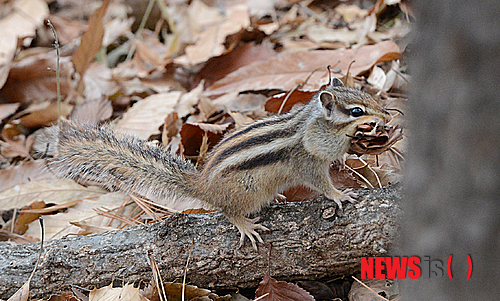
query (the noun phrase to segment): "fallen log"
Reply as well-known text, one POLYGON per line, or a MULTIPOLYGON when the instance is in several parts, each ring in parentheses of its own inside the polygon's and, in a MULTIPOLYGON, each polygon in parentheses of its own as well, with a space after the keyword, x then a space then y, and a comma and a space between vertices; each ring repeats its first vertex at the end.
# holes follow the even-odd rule
MULTIPOLYGON (((187 283, 210 289, 248 288, 257 286, 267 271, 269 262, 272 276, 281 280, 293 281, 306 279, 311 280, 327 277, 352 274, 360 270, 360 256, 386 256, 398 233, 401 216, 401 189, 398 185, 385 188, 356 190, 359 196, 359 202, 345 205, 343 210, 338 210, 334 202, 321 197, 303 202, 273 204, 261 212, 261 223, 273 231, 261 234, 266 245, 259 244, 259 251, 254 251, 247 241, 243 248, 238 249, 239 233, 220 213, 202 214, 175 214, 163 222, 149 225, 132 226, 122 230, 111 231, 100 234, 65 238, 46 242, 40 264, 31 282, 31 297, 45 297, 69 290, 71 284, 86 288, 102 287, 114 280, 138 283, 148 283, 152 275, 148 257, 150 251, 158 264, 164 281, 181 281, 191 247, 187 283)), ((0 298, 7 299, 26 282, 35 264, 41 244, 15 245, 0 242, 0 298)))

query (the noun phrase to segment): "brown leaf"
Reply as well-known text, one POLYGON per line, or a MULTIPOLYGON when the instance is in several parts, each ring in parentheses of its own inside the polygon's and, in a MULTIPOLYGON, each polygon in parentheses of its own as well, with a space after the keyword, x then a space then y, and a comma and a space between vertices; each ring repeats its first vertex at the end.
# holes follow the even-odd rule
POLYGON ((189 214, 203 214, 207 213, 216 212, 213 210, 209 210, 202 208, 198 208, 196 209, 187 209, 182 211, 182 213, 189 214))
POLYGON ((195 112, 195 106, 198 102, 200 97, 200 95, 203 91, 203 82, 200 82, 197 87, 186 93, 182 95, 176 107, 176 111, 178 115, 179 118, 183 118, 194 112, 195 112))
POLYGON ((118 287, 114 288, 112 283, 108 286, 97 289, 93 289, 89 294, 89 301, 108 300, 114 300, 118 301, 121 300, 126 301, 124 300, 131 301, 143 301, 148 300, 140 294, 140 288, 135 288, 133 284, 126 284, 122 287, 118 287))
POLYGON ((356 301, 363 301, 367 300, 374 301, 392 300, 396 301, 400 300, 401 297, 399 293, 398 285, 393 284, 385 279, 364 279, 362 282, 368 287, 363 286, 363 285, 356 281, 352 285, 351 289, 348 295, 349 300, 356 301), (379 296, 384 296, 384 299, 379 296))
MULTIPOLYGON (((21 211, 17 217, 16 220, 14 228, 14 233, 21 235, 25 233, 28 229, 28 225, 32 222, 38 219, 41 215, 40 213, 29 212, 25 212, 21 211)), ((33 202, 27 206, 23 207, 23 211, 25 209, 29 210, 32 209, 41 209, 46 207, 46 203, 44 201, 38 200, 33 202)))
POLYGON ((269 293, 267 296, 258 300, 267 301, 274 301, 283 300, 296 301, 300 301, 315 300, 307 291, 294 284, 283 281, 278 281, 272 278, 267 274, 266 274, 263 279, 259 284, 259 286, 256 291, 256 296, 257 298, 266 294, 269 293))
POLYGON ((14 158, 19 157, 24 158, 28 157, 31 148, 35 140, 35 136, 31 135, 27 138, 23 135, 18 135, 12 140, 7 140, 6 142, 0 141, 1 154, 6 158, 14 158))
POLYGON ((205 132, 208 136, 208 144, 210 148, 214 146, 223 136, 222 132, 229 126, 229 124, 217 125, 199 123, 193 124, 187 123, 182 126, 180 134, 182 139, 182 143, 184 147, 184 156, 198 156, 205 132))
POLYGON ((185 51, 188 61, 192 64, 196 64, 204 62, 210 58, 216 56, 221 55, 225 49, 223 44, 227 36, 238 32, 241 28, 245 28, 250 25, 249 12, 247 8, 243 5, 235 5, 230 7, 226 10, 225 15, 220 14, 217 8, 208 7, 202 1, 194 1, 189 8, 189 14, 193 21, 197 25, 203 30, 197 34, 195 45, 186 47, 185 51), (213 18, 213 21, 206 19, 210 14, 213 18))
POLYGON ((289 188, 282 193, 286 198, 287 203, 288 202, 298 202, 312 199, 319 196, 321 194, 320 193, 305 186, 295 186, 290 188, 289 188))
POLYGON ((397 126, 370 123, 370 124, 365 123, 365 124, 358 125, 357 129, 351 141, 351 146, 347 153, 360 155, 367 154, 377 155, 382 153, 387 150, 398 141, 403 138, 402 129, 397 126))
POLYGON ((75 107, 71 114, 69 119, 75 121, 79 123, 96 123, 107 120, 112 116, 113 110, 112 106, 110 101, 104 98, 92 100, 84 103, 75 107))
MULTIPOLYGON (((10 121, 2 130, 1 136, 6 140, 15 140, 19 135, 28 134, 43 126, 48 126, 55 122, 59 117, 59 111, 57 103, 53 103, 46 106, 41 106, 41 108, 37 105, 33 106, 33 108, 25 111, 30 113, 10 121)), ((64 117, 68 116, 74 106, 66 103, 61 103, 61 115, 64 117)), ((25 112, 23 111, 15 116, 20 116, 25 112)))
POLYGON ((54 203, 58 204, 78 199, 95 197, 104 194, 103 190, 92 187, 85 187, 67 179, 46 179, 42 180, 28 182, 21 185, 12 187, 0 193, 0 208, 17 208, 25 206, 31 203, 33 199, 49 200, 54 203))
POLYGON ((210 86, 215 82, 221 79, 230 73, 235 71, 241 67, 260 60, 267 59, 276 55, 276 53, 273 49, 271 44, 257 44, 253 43, 246 43, 241 46, 236 48, 231 51, 220 56, 209 59, 205 65, 198 74, 200 78, 205 80, 206 86, 210 86))
POLYGON ((255 121, 251 118, 239 112, 235 112, 229 111, 227 112, 233 119, 235 123, 235 128, 238 129, 255 121))
POLYGON ((59 295, 53 295, 51 296, 47 299, 43 299, 40 301, 82 301, 82 300, 78 298, 71 292, 66 292, 59 295))
POLYGON ((269 59, 263 60, 250 64, 239 69, 213 84, 208 91, 205 92, 206 95, 217 95, 227 93, 233 91, 244 91, 278 89, 286 91, 291 90, 298 84, 303 82, 312 72, 312 76, 309 78, 307 88, 311 90, 316 90, 327 81, 328 73, 325 66, 332 65, 334 70, 338 70, 343 74, 345 74, 351 62, 355 61, 351 67, 351 72, 354 77, 362 72, 370 69, 373 65, 382 60, 389 59, 384 56, 388 53, 399 53, 399 48, 393 41, 386 41, 372 45, 364 46, 354 49, 301 51, 288 53, 283 53, 269 59))
MULTIPOLYGON (((65 203, 59 203, 59 196, 64 197, 63 194, 55 193, 51 198, 43 197, 46 202, 50 201, 58 204, 53 207, 68 209, 58 211, 57 214, 49 214, 44 217, 45 227, 45 233, 48 240, 60 238, 70 235, 82 235, 100 233, 121 227, 122 222, 114 217, 119 216, 127 224, 133 224, 127 220, 135 207, 132 204, 124 206, 124 202, 129 202, 127 195, 118 192, 110 193, 103 192, 98 197, 89 193, 77 195, 71 198, 67 198, 65 203), (110 214, 99 214, 103 212, 110 214)), ((33 237, 39 237, 39 228, 32 223, 25 235, 29 235, 33 237)), ((49 207, 38 212, 46 213, 50 211, 52 207, 49 207)), ((133 222, 133 217, 129 219, 133 222)))
MULTIPOLYGON (((52 71, 56 69, 56 58, 54 53, 44 51, 37 55, 31 55, 16 61, 10 70, 7 80, 0 92, 0 97, 8 102, 13 103, 18 102, 27 105, 33 102, 37 102, 56 99, 57 95, 56 90, 56 72, 52 71)), ((70 78, 73 71, 72 65, 68 57, 61 57, 60 64, 60 81, 61 95, 64 97, 68 92, 70 88, 70 78)))
POLYGON ((298 103, 302 103, 304 104, 310 101, 311 97, 317 92, 315 91, 303 91, 299 89, 296 89, 291 92, 286 93, 282 93, 278 95, 276 95, 271 98, 266 102, 265 107, 266 111, 273 113, 278 113, 281 108, 281 113, 285 113, 291 110, 294 105, 298 103))
POLYGON ((342 165, 333 164, 329 171, 332 183, 334 187, 341 190, 348 188, 360 188, 362 187, 357 181, 351 171, 346 168, 342 165))
POLYGON ((148 74, 156 70, 160 71, 164 71, 166 66, 171 60, 170 46, 164 44, 160 42, 155 34, 147 32, 142 32, 142 39, 136 39, 134 42, 134 46, 136 46, 136 52, 135 50, 134 60, 136 60, 136 64, 140 65, 142 69, 146 71, 148 74))
POLYGON ((0 104, 0 121, 8 117, 16 112, 20 105, 20 103, 13 103, 11 104, 0 104))
POLYGON ((43 24, 43 20, 48 16, 49 12, 48 6, 46 2, 42 0, 30 0, 26 1, 18 0, 14 0, 7 3, 2 2, 2 14, 0 18, 0 26, 1 30, 0 35, 0 89, 4 84, 9 72, 10 64, 18 46, 18 38, 34 37, 36 35, 35 31, 37 27, 43 24))
MULTIPOLYGON (((48 18, 53 25, 56 31, 59 42, 62 45, 69 43, 81 36, 85 31, 87 31, 89 26, 81 21, 72 19, 65 18, 58 15, 50 15, 48 18)), ((51 37, 53 32, 50 32, 51 37)))
POLYGON ((10 187, 23 183, 40 179, 52 177, 52 175, 49 171, 44 168, 44 160, 36 160, 34 161, 20 162, 17 166, 12 166, 6 169, 0 170, 0 192, 10 187))
POLYGON ((89 101, 106 97, 116 94, 120 88, 119 84, 113 79, 113 75, 111 69, 97 62, 92 62, 86 70, 83 80, 84 84, 84 88, 83 95, 86 100, 89 101))
POLYGON ((166 117, 170 114, 174 112, 174 109, 182 93, 178 91, 173 91, 167 93, 155 94, 141 100, 136 103, 124 114, 119 122, 115 127, 115 130, 127 133, 130 133, 142 139, 148 139, 151 135, 155 135, 160 133, 159 127, 164 123, 166 117))
POLYGON ((98 53, 102 46, 102 41, 104 34, 103 18, 106 13, 110 0, 104 0, 100 8, 96 9, 89 20, 89 28, 81 38, 81 42, 73 57, 73 62, 76 70, 80 75, 80 91, 84 90, 82 85, 85 72, 94 58, 94 56, 98 53))

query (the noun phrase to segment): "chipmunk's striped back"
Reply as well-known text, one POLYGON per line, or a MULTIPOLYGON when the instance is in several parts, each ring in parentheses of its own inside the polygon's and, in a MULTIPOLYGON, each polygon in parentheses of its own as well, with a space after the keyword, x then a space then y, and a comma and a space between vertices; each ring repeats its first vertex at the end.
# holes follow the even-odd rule
POLYGON ((291 148, 299 143, 312 116, 319 113, 317 108, 310 105, 306 105, 285 114, 273 116, 256 122, 230 134, 218 143, 210 153, 203 172, 209 173, 211 178, 222 172, 229 170, 243 170, 261 166, 274 164, 284 159, 291 148))

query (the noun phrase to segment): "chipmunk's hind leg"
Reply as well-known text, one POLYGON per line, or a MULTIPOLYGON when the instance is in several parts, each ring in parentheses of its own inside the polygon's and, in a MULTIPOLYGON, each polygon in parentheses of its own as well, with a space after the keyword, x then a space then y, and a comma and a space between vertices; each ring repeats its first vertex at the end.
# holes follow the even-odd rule
POLYGON ((253 247, 256 251, 258 250, 255 238, 261 243, 264 244, 264 242, 260 235, 255 230, 269 231, 269 229, 259 224, 256 224, 257 221, 259 221, 259 217, 251 219, 243 216, 237 217, 228 217, 229 221, 237 227, 241 234, 240 239, 239 248, 243 247, 245 237, 248 237, 251 242, 253 247))

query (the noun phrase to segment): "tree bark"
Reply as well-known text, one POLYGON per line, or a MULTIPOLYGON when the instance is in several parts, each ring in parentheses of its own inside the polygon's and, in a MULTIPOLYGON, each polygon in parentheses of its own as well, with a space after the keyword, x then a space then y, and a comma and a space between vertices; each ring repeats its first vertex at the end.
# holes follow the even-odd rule
MULTIPOLYGON (((31 297, 45 297, 69 290, 70 285, 91 288, 107 285, 113 280, 140 283, 148 283, 152 275, 148 257, 150 251, 158 264, 164 281, 181 281, 190 249, 192 248, 187 276, 188 283, 207 288, 220 289, 256 287, 270 266, 271 275, 282 280, 318 279, 324 277, 353 274, 359 270, 361 256, 386 256, 398 232, 401 211, 399 186, 372 190, 358 190, 359 200, 356 204, 346 204, 341 212, 333 202, 320 197, 306 202, 274 204, 260 212, 262 224, 273 231, 261 234, 266 244, 259 246, 259 252, 254 251, 248 241, 243 248, 237 249, 240 234, 220 213, 196 215, 188 214, 175 214, 163 222, 145 226, 135 226, 120 230, 82 237, 72 237, 46 242, 40 264, 31 283, 31 297)), ((40 244, 22 245, 13 246, 6 243, 0 243, 0 298, 7 299, 28 279, 38 256, 40 244)))
POLYGON ((405 203, 408 207, 402 228, 402 251, 404 255, 429 256, 430 260, 439 260, 444 263, 444 274, 442 278, 429 279, 428 274, 417 280, 408 279, 402 282, 402 294, 406 300, 497 300, 500 293, 500 262, 498 258, 500 251, 500 91, 498 85, 500 78, 500 7, 497 1, 438 0, 434 1, 414 1, 417 25, 411 50, 411 69, 414 76, 413 91, 408 113, 411 137, 406 165, 405 186, 405 203), (453 280, 447 277, 446 264, 452 254, 451 268, 453 280), (467 279, 469 269, 467 255, 472 256, 472 275, 467 279))

